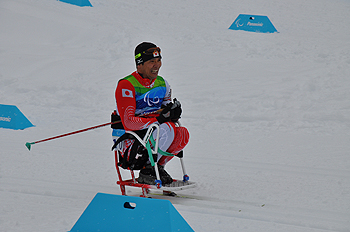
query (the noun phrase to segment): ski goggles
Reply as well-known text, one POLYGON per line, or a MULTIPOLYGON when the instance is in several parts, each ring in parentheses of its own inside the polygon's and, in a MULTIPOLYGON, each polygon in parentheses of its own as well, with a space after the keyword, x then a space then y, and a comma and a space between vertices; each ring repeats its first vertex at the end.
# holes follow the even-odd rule
POLYGON ((160 57, 161 49, 158 47, 153 47, 151 48, 150 48, 146 50, 141 53, 138 53, 135 57, 135 59, 137 59, 141 57, 143 53, 144 54, 147 56, 160 57))
POLYGON ((154 48, 150 48, 143 52, 145 55, 151 55, 155 56, 155 57, 160 55, 161 51, 162 50, 158 47, 152 47, 154 48))

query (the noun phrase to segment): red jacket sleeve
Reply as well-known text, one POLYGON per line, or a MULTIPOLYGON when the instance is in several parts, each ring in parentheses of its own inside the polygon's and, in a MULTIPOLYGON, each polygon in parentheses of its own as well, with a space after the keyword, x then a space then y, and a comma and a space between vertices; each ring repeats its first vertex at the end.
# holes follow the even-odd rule
POLYGON ((127 80, 120 80, 117 87, 115 94, 117 105, 118 112, 121 118, 123 126, 124 126, 125 130, 140 130, 148 128, 152 123, 157 122, 157 118, 147 118, 139 117, 135 116, 136 105, 135 92, 134 86, 127 80))

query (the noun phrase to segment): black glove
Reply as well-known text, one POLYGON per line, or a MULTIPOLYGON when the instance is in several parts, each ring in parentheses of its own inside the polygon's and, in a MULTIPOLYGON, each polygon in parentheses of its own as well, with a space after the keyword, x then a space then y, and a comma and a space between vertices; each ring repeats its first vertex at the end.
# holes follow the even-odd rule
POLYGON ((161 124, 165 122, 166 122, 170 121, 171 117, 171 108, 173 105, 173 103, 171 102, 166 105, 166 106, 162 111, 158 117, 156 117, 157 121, 161 124))
POLYGON ((175 99, 174 98, 174 103, 169 102, 158 117, 156 117, 156 118, 160 124, 166 122, 171 121, 175 122, 180 118, 182 111, 181 107, 181 103, 175 99))
POLYGON ((179 120, 182 112, 181 104, 175 97, 174 102, 172 108, 171 121, 176 122, 179 120))

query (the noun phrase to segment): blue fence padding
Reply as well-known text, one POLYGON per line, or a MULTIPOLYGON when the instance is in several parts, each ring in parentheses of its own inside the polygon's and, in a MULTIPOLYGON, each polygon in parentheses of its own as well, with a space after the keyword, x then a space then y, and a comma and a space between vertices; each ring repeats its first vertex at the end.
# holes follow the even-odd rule
POLYGON ((170 201, 166 200, 153 199, 149 198, 135 197, 117 195, 102 193, 97 193, 70 231, 71 232, 91 232, 104 231, 108 232, 117 231, 154 231, 171 232, 178 231, 182 232, 186 231, 194 231, 179 213, 171 203, 170 201))
POLYGON ((34 126, 23 114, 17 107, 18 106, 10 105, 6 105, 0 104, 0 128, 5 128, 18 130, 19 129, 23 130, 23 129, 34 126))
POLYGON ((82 7, 87 6, 93 7, 92 6, 89 0, 59 0, 59 1, 75 5, 82 7))
POLYGON ((240 14, 235 20, 229 28, 229 29, 234 30, 242 30, 254 32, 267 33, 273 33, 278 32, 267 16, 255 15, 240 14))

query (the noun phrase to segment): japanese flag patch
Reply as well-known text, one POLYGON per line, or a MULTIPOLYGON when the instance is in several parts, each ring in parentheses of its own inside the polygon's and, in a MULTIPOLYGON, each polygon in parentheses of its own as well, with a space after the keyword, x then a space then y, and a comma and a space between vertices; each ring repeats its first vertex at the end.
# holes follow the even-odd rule
POLYGON ((128 97, 133 98, 133 92, 130 90, 126 89, 122 89, 122 97, 128 97))

